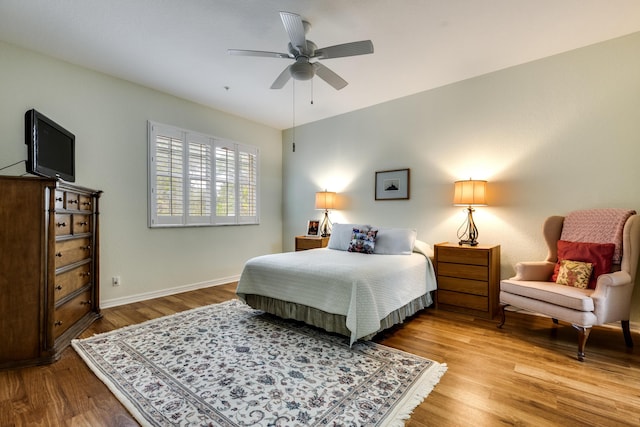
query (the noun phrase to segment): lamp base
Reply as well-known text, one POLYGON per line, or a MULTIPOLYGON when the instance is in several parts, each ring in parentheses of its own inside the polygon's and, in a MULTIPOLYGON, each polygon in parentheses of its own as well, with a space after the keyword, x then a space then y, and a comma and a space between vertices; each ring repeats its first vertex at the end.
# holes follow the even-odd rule
POLYGON ((320 225, 321 236, 323 237, 327 237, 331 235, 331 232, 332 224, 329 218, 328 214, 328 210, 325 209, 324 217, 320 225))
POLYGON ((461 246, 463 245, 476 246, 478 245, 478 241, 474 240, 466 239, 468 240, 461 240, 457 243, 461 246))
POLYGON ((477 237, 479 236, 478 230, 473 219, 473 214, 474 210, 470 205, 467 209, 467 218, 463 223, 458 230, 458 236, 457 236, 460 240, 458 244, 461 246, 463 245, 476 246, 478 245, 477 237))

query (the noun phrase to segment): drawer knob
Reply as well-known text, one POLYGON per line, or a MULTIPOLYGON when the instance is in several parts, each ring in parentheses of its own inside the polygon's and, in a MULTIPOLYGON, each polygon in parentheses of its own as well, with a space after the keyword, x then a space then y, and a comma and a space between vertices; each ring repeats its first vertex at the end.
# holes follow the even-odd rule
POLYGON ((83 226, 89 225, 88 224, 88 222, 84 221, 83 222, 79 222, 78 225, 83 226))
POLYGON ((91 246, 90 245, 86 245, 86 246, 81 247, 81 249, 86 250, 90 250, 91 248, 91 246))
POLYGON ((63 198, 61 197, 56 197, 55 200, 57 202, 62 202, 63 200, 63 198))
POLYGON ((76 200, 68 200, 67 203, 70 204, 76 204, 79 202, 76 200))
POLYGON ((79 276, 84 277, 88 277, 92 274, 89 272, 83 272, 79 274, 81 275, 79 276))
POLYGON ((54 325, 55 326, 60 326, 62 325, 62 321, 59 320, 55 322, 54 325))
POLYGON ((55 225, 57 225, 57 227, 66 227, 67 223, 66 225, 66 222, 59 222, 55 225))
POLYGON ((91 300, 86 300, 88 301, 81 301, 80 304, 83 305, 89 305, 91 304, 91 300))
POLYGON ((54 255, 57 257, 61 258, 63 256, 61 252, 58 252, 54 255))
POLYGON ((62 285, 57 285, 55 288, 56 290, 61 291, 63 289, 62 285))
POLYGON ((90 201, 86 201, 82 203, 84 206, 91 206, 91 202, 90 201))

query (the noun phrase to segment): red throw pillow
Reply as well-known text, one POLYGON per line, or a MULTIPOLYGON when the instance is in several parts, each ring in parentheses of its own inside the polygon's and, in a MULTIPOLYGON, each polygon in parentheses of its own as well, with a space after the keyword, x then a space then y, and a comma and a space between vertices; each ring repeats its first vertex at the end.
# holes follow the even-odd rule
POLYGON ((594 243, 572 242, 560 240, 557 243, 558 258, 552 278, 553 283, 557 280, 558 273, 561 261, 566 260, 578 261, 591 263, 593 266, 593 271, 589 281, 588 289, 595 289, 598 276, 607 273, 611 272, 612 259, 615 248, 615 244, 611 243, 594 243))

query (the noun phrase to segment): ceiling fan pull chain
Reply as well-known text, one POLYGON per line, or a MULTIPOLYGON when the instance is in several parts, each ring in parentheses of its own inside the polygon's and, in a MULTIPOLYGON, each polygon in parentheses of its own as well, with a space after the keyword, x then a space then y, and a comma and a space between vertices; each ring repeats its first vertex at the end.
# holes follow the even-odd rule
POLYGON ((293 118, 292 129, 292 149, 295 154, 295 85, 295 81, 294 79, 292 86, 293 99, 292 100, 292 113, 293 118))
POLYGON ((311 80, 311 99, 310 104, 313 105, 314 103, 313 94, 314 96, 314 89, 313 80, 311 80))

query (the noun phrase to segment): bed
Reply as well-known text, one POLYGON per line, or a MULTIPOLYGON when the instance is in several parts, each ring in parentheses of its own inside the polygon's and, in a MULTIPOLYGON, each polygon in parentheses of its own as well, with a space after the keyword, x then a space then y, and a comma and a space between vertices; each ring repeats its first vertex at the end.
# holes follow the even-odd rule
POLYGON ((411 229, 385 228, 376 229, 354 224, 334 224, 334 228, 327 248, 260 256, 249 260, 244 266, 236 291, 239 297, 252 307, 285 318, 298 320, 349 337, 352 345, 357 339, 369 339, 377 333, 405 319, 433 303, 431 292, 436 290, 436 280, 431 260, 432 248, 427 244, 416 239, 416 231, 411 229), (364 243, 355 238, 354 230, 363 231, 364 243), (378 235, 371 238, 371 230, 375 230, 378 235))

